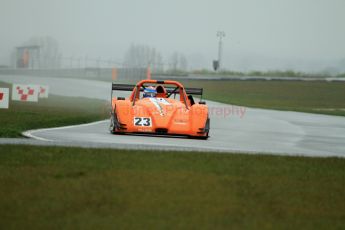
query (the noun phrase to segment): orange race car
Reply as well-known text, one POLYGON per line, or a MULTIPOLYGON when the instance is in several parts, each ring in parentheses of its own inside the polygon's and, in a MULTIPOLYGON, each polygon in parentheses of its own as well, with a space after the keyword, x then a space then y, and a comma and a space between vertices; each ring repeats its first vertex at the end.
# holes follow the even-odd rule
POLYGON ((208 114, 208 108, 206 104, 202 99, 203 88, 185 88, 180 82, 168 80, 164 81, 156 80, 143 80, 134 85, 112 83, 111 100, 112 108, 111 113, 110 132, 114 134, 123 133, 137 133, 167 135, 183 135, 203 139, 207 139, 209 135, 210 121, 208 114), (127 98, 121 97, 113 97, 113 90, 126 91, 132 91, 131 95, 127 98), (195 103, 192 95, 200 95, 200 102, 195 103))

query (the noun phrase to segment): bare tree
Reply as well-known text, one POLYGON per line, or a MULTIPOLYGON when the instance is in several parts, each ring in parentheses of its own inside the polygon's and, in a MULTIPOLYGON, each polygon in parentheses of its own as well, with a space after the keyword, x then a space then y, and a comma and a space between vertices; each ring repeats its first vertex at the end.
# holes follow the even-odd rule
POLYGON ((178 65, 178 54, 179 53, 175 52, 170 56, 169 61, 169 70, 172 71, 177 71, 178 65))
POLYGON ((169 61, 169 71, 176 72, 183 72, 187 71, 188 65, 187 59, 186 58, 183 54, 176 52, 175 52, 170 56, 169 61))
POLYGON ((182 54, 180 54, 179 59, 179 69, 183 71, 187 71, 188 67, 188 63, 186 57, 182 54))
POLYGON ((155 72, 162 73, 164 72, 164 66, 163 59, 160 53, 159 52, 156 56, 155 65, 155 72))
POLYGON ((124 62, 125 66, 135 68, 145 68, 149 66, 150 66, 151 70, 155 72, 156 72, 160 65, 162 65, 162 57, 160 53, 154 48, 150 47, 146 45, 138 45, 132 44, 125 54, 124 58, 124 62))

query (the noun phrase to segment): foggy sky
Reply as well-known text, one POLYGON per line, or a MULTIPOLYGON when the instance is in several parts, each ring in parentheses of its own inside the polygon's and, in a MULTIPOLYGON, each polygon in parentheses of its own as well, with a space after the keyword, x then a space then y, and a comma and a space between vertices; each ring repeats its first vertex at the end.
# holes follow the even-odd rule
POLYGON ((121 61, 125 52, 131 44, 146 44, 159 50, 165 59, 175 51, 183 53, 187 56, 191 68, 211 68, 211 61, 217 57, 217 29, 227 32, 224 41, 224 67, 243 70, 284 68, 317 69, 321 66, 337 65, 343 60, 345 66, 345 0, 129 0, 125 1, 111 0, 88 1, 82 0, 0 0, 0 26, 2 31, 0 38, 0 64, 9 64, 9 56, 12 49, 34 36, 51 36, 57 40, 64 56, 114 58, 121 61))

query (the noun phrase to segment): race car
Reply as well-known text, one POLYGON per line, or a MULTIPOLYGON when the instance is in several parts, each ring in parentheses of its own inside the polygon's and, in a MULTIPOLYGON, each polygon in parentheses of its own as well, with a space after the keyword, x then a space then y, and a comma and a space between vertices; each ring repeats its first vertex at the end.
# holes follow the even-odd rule
POLYGON ((163 135, 179 135, 192 137, 202 139, 206 139, 209 137, 210 123, 207 104, 202 100, 203 88, 185 88, 180 82, 169 80, 164 81, 147 79, 139 81, 136 85, 120 84, 112 83, 111 98, 111 103, 112 107, 111 112, 110 125, 109 129, 112 134, 131 133, 163 135), (132 91, 129 98, 121 97, 113 97, 113 91, 132 91), (192 95, 200 95, 200 100, 197 104, 192 95))

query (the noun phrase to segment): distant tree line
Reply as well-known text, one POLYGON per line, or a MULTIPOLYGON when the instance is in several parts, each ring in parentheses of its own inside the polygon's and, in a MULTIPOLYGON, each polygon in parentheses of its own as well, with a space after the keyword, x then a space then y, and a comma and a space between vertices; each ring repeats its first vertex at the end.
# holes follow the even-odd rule
POLYGON ((188 67, 188 63, 186 58, 182 53, 175 52, 169 56, 168 61, 164 61, 162 56, 160 52, 154 48, 147 45, 136 44, 132 44, 129 48, 125 54, 124 59, 124 66, 131 68, 145 68, 149 66, 154 73, 174 72, 187 71, 188 67))

